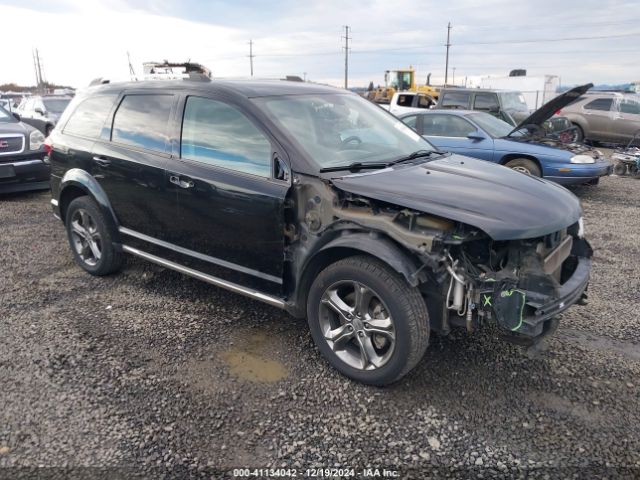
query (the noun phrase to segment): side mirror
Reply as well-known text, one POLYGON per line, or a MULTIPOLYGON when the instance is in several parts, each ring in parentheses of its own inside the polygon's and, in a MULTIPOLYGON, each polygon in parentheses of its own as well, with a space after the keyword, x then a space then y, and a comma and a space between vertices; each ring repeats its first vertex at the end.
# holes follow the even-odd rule
POLYGON ((496 114, 500 113, 500 107, 497 105, 496 105, 489 107, 489 109, 487 111, 492 114, 496 114))
POLYGON ((35 112, 40 114, 44 116, 45 114, 45 113, 42 108, 37 107, 36 109, 35 107, 35 112))
POLYGON ((21 118, 19 114, 15 112, 12 112, 13 117, 17 120, 20 121, 21 121, 21 118))
POLYGON ((468 139, 476 141, 480 141, 486 139, 487 137, 484 133, 479 130, 477 130, 477 131, 469 133, 467 136, 468 139))

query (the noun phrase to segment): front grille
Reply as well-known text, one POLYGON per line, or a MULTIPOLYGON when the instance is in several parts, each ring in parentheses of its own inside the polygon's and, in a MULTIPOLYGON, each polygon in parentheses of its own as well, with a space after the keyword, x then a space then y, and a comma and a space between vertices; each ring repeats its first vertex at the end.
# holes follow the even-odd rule
POLYGON ((25 139, 24 135, 16 134, 0 134, 0 155, 7 155, 20 153, 24 151, 25 143, 25 139))

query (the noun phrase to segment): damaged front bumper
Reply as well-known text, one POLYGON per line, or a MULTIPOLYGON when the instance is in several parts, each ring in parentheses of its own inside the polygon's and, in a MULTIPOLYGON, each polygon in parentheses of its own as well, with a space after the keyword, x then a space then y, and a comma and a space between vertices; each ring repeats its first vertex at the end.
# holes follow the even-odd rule
POLYGON ((541 338, 554 329, 553 319, 574 304, 585 303, 590 274, 592 249, 585 239, 574 239, 571 252, 559 267, 556 276, 543 272, 544 262, 537 263, 531 262, 516 277, 488 278, 478 286, 474 299, 478 317, 493 318, 504 333, 506 338, 517 343, 528 344, 541 338))

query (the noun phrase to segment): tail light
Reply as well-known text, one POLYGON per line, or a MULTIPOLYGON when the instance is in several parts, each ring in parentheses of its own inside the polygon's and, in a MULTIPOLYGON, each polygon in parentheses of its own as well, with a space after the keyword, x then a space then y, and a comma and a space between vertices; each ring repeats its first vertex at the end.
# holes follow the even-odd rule
POLYGON ((53 146, 50 137, 47 137, 43 145, 45 151, 45 155, 43 159, 44 163, 49 164, 50 162, 50 158, 53 151, 53 146))
POLYGON ((47 137, 44 143, 44 149, 47 156, 51 155, 52 151, 53 153, 53 148, 52 143, 50 137, 47 137))
POLYGON ((561 109, 559 109, 553 114, 556 115, 561 115, 562 112, 561 109))

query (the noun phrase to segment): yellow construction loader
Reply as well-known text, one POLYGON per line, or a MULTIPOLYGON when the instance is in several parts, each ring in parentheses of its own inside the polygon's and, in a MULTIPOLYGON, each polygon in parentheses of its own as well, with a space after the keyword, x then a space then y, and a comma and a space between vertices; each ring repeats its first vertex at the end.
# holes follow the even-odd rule
POLYGON ((395 92, 408 91, 424 93, 430 96, 437 101, 439 94, 439 90, 435 87, 428 85, 416 86, 416 78, 415 69, 411 66, 407 69, 389 70, 385 71, 385 87, 379 86, 368 93, 367 98, 376 103, 385 104, 389 104, 395 92))

